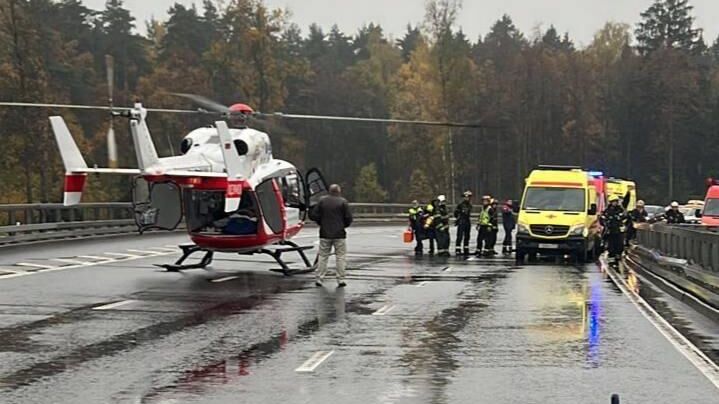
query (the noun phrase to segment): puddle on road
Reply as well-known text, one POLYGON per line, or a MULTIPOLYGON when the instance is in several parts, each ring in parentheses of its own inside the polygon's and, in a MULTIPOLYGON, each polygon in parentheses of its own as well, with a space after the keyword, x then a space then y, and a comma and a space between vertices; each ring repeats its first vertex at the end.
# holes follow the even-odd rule
POLYGON ((695 327, 697 320, 708 323, 708 327, 713 327, 711 320, 703 318, 701 314, 696 312, 691 308, 669 296, 649 281, 644 282, 631 266, 623 264, 618 267, 618 272, 626 281, 631 291, 641 297, 656 311, 676 329, 702 351, 715 363, 719 363, 719 336, 708 334, 709 330, 702 332, 695 327), (687 318, 687 313, 693 318, 687 318))
MULTIPOLYGON (((372 306, 376 305, 378 299, 385 295, 388 290, 402 283, 406 283, 406 279, 394 277, 390 279, 382 279, 381 288, 373 287, 370 291, 356 296, 350 300, 345 301, 344 292, 334 294, 325 289, 320 289, 322 303, 314 307, 314 317, 300 324, 296 331, 290 332, 286 330, 237 353, 229 354, 223 353, 232 346, 218 347, 211 347, 210 352, 205 352, 191 369, 164 369, 149 378, 158 378, 149 387, 149 391, 142 396, 142 403, 161 402, 168 399, 180 398, 185 401, 200 399, 202 393, 223 385, 238 384, 242 378, 251 374, 253 368, 284 350, 287 344, 309 338, 325 326, 339 321, 350 313, 354 315, 371 315, 375 310, 372 306), (160 378, 169 374, 178 374, 175 380, 168 382, 159 382, 160 378)), ((450 341, 452 330, 460 326, 462 316, 470 316, 473 310, 479 310, 483 305, 468 297, 461 306, 444 312, 430 327, 443 336, 442 342, 450 341)), ((486 285, 493 282, 495 278, 506 276, 506 273, 486 272, 482 276, 468 279, 477 284, 486 285)), ((118 399, 137 397, 137 388, 117 394, 118 399)), ((373 355, 372 349, 364 349, 358 354, 373 355)), ((435 350, 448 349, 449 345, 441 349, 442 343, 434 343, 435 350)), ((451 360, 451 356, 445 355, 446 360, 451 360)))

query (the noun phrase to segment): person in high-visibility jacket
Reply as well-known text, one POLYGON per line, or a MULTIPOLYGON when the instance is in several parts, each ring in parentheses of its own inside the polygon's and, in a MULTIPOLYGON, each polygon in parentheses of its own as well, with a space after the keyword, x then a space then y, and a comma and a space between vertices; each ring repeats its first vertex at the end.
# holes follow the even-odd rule
POLYGON ((457 229, 457 233, 455 249, 455 254, 457 255, 464 254, 466 257, 470 253, 469 248, 472 206, 471 202, 472 192, 470 191, 465 191, 463 201, 458 204, 454 212, 455 222, 457 229), (461 246, 463 246, 463 250, 460 250, 461 246))
POLYGON ((478 256, 485 254, 489 246, 491 234, 491 197, 487 195, 482 197, 482 205, 479 212, 479 220, 477 226, 478 231, 477 242, 475 253, 478 256))
POLYGON ((434 220, 436 233, 438 256, 449 256, 450 234, 450 225, 448 208, 447 208, 445 195, 440 195, 436 198, 438 202, 434 220))
POLYGON ((498 224, 498 204, 497 200, 493 198, 491 201, 489 210, 490 224, 490 232, 488 237, 489 241, 485 247, 487 250, 485 254, 488 256, 496 255, 495 247, 498 233, 499 229, 498 224))
POLYGON ((434 255, 435 249, 435 245, 436 233, 435 228, 436 226, 434 222, 435 220, 435 209, 436 201, 433 201, 425 206, 422 217, 423 217, 423 228, 425 233, 425 237, 429 243, 429 255, 434 255))
POLYGON ((408 210, 409 227, 413 230, 416 245, 414 250, 416 255, 423 255, 423 244, 422 242, 425 237, 425 230, 423 226, 423 221, 424 211, 422 207, 418 201, 414 200, 412 203, 412 207, 408 210))

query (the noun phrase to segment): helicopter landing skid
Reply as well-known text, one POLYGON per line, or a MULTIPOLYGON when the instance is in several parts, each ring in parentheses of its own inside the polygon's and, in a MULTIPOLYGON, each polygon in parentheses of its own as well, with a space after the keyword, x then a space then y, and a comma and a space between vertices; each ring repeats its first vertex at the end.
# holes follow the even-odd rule
POLYGON ((311 246, 300 246, 293 242, 288 240, 281 243, 281 245, 285 245, 290 247, 286 247, 271 249, 263 249, 259 250, 259 253, 270 255, 280 265, 281 269, 271 269, 271 271, 281 273, 288 276, 313 272, 315 270, 315 266, 310 263, 304 251, 314 248, 311 246), (288 252, 296 251, 300 255, 306 268, 296 269, 290 268, 281 258, 282 254, 288 252))
MULTIPOLYGON (((288 276, 313 272, 315 269, 315 265, 311 264, 304 251, 314 248, 311 246, 300 246, 291 241, 285 241, 280 244, 288 247, 283 247, 271 249, 262 249, 238 254, 243 255, 266 254, 273 258, 280 265, 281 269, 271 269, 271 271, 278 272, 288 276), (305 268, 295 269, 289 267, 281 258, 282 253, 297 251, 305 264, 305 268)), ((169 272, 178 272, 191 269, 205 269, 212 263, 214 251, 204 249, 194 244, 183 244, 178 246, 182 251, 182 255, 174 264, 155 264, 155 266, 166 269, 169 272), (184 261, 196 252, 206 252, 200 262, 192 264, 183 264, 184 261)))
POLYGON ((182 244, 178 246, 182 251, 182 256, 173 264, 154 264, 157 266, 165 269, 169 272, 178 272, 190 269, 205 269, 213 261, 213 251, 206 250, 194 244, 182 244), (200 251, 204 251, 205 254, 199 263, 191 264, 182 264, 189 256, 200 251))

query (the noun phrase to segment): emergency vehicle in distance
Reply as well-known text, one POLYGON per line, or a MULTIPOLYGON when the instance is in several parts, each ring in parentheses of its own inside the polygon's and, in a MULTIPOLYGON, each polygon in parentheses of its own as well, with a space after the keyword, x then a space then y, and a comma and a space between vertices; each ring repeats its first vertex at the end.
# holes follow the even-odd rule
POLYGON ((719 179, 708 178, 707 181, 708 188, 702 209, 697 209, 696 217, 700 217, 702 225, 711 226, 719 226, 719 179))
POLYGON ((627 180, 614 178, 608 178, 606 181, 607 197, 612 196, 616 196, 622 199, 628 195, 630 196, 624 208, 628 211, 635 209, 637 199, 635 182, 627 180))
POLYGON ((601 246, 601 228, 598 222, 598 193, 595 184, 598 179, 579 167, 567 166, 540 166, 531 172, 526 180, 518 220, 516 248, 516 261, 521 264, 526 257, 535 258, 537 254, 554 255, 573 255, 581 262, 586 262, 599 254, 601 246))

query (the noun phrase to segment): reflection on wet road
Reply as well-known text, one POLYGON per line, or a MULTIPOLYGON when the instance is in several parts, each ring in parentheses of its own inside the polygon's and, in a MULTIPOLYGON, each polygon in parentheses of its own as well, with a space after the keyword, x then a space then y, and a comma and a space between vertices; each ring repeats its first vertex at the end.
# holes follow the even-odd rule
MULTIPOLYGON (((351 230, 349 288, 315 288, 311 277, 286 278, 266 271, 274 265, 266 260, 224 256, 210 272, 193 271, 180 275, 156 272, 151 265, 172 260, 173 256, 158 256, 9 279, 0 279, 0 402, 225 403, 336 403, 607 403, 612 393, 619 393, 623 403, 719 403, 719 391, 654 328, 598 266, 542 263, 517 268, 509 258, 482 259, 432 258, 415 259, 400 239, 402 228, 366 227, 351 230)), ((629 271, 624 275, 630 288, 658 304, 710 357, 716 354, 717 327, 703 319, 690 318, 629 271)), ((94 255, 95 243, 66 243, 63 256, 94 255)), ((135 248, 149 248, 148 243, 168 243, 168 239, 135 241, 135 248)), ((305 243, 314 242, 313 232, 303 234, 305 243)))

